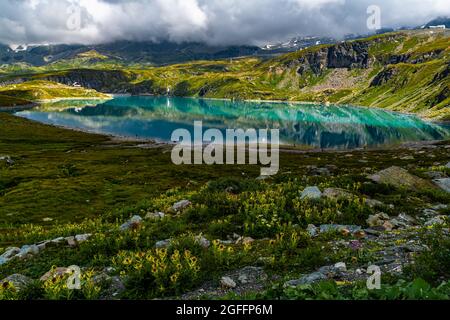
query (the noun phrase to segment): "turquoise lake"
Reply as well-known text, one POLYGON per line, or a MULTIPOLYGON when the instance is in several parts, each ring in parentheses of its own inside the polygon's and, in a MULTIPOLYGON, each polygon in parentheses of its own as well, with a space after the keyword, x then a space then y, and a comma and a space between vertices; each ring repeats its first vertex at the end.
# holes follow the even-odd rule
POLYGON ((403 142, 446 139, 450 137, 450 128, 440 125, 423 121, 416 116, 394 113, 378 109, 362 108, 346 106, 332 106, 292 103, 249 102, 169 97, 131 96, 133 97, 117 97, 108 101, 90 100, 68 100, 47 104, 28 110, 16 112, 16 115, 44 123, 112 135, 169 142, 173 131, 179 128, 189 129, 192 133, 194 121, 203 121, 204 130, 214 127, 223 131, 227 129, 279 129, 281 143, 293 145, 306 145, 319 148, 348 149, 398 144, 403 142))

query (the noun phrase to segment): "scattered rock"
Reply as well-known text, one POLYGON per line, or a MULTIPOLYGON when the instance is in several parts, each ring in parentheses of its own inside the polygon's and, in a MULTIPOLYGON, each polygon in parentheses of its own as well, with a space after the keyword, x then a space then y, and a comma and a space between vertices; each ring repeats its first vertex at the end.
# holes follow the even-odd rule
POLYGON ((241 274, 238 279, 238 281, 242 284, 246 284, 248 282, 248 278, 246 274, 241 274))
POLYGON ((77 246, 77 242, 75 241, 75 237, 71 236, 70 237, 66 237, 65 240, 66 240, 68 245, 71 247, 75 247, 77 246))
POLYGON ((384 206, 384 203, 378 200, 372 199, 365 199, 365 204, 371 208, 380 207, 384 206))
POLYGON ((6 155, 2 155, 1 157, 0 155, 0 161, 4 161, 7 165, 11 166, 15 164, 15 163, 10 156, 6 155))
POLYGON ((56 277, 63 276, 71 271, 70 270, 70 269, 63 267, 58 267, 49 271, 42 276, 41 275, 40 281, 44 282, 48 280, 56 277))
POLYGON ((227 276, 225 276, 221 278, 220 283, 222 287, 227 288, 231 288, 231 289, 236 287, 236 284, 234 280, 227 276))
POLYGON ((338 271, 343 272, 347 271, 347 268, 345 263, 343 262, 339 262, 334 265, 334 269, 338 271))
POLYGON ((40 251, 44 250, 51 241, 47 240, 48 241, 43 241, 36 244, 39 250, 40 251))
POLYGON ((252 266, 248 266, 241 269, 235 270, 223 275, 223 279, 220 279, 219 284, 215 281, 207 281, 194 291, 186 293, 181 296, 181 300, 198 300, 200 297, 205 298, 217 298, 222 297, 228 293, 232 292, 237 295, 244 295, 248 293, 262 292, 267 286, 268 282, 268 277, 263 268, 252 266))
POLYGON ((385 221, 383 224, 383 228, 387 231, 392 231, 394 229, 394 225, 389 221, 385 221))
POLYGON ((13 274, 0 281, 0 287, 6 285, 4 284, 8 283, 14 287, 17 291, 24 289, 30 285, 33 281, 34 280, 26 276, 19 274, 13 274))
POLYGON ((195 240, 201 247, 205 248, 209 248, 211 243, 210 241, 201 235, 195 237, 195 240))
POLYGON ((449 169, 450 169, 450 162, 448 162, 445 167, 449 169))
POLYGON ((60 237, 56 238, 52 240, 50 240, 50 243, 54 244, 58 244, 57 245, 62 243, 65 242, 65 238, 63 237, 60 237))
POLYGON ((317 235, 318 233, 318 228, 315 226, 311 224, 310 223, 307 227, 306 231, 308 232, 311 237, 313 237, 317 235))
POLYGON ((411 174, 406 170, 399 167, 394 166, 367 177, 371 180, 377 183, 382 183, 386 184, 391 185, 398 188, 403 187, 412 190, 418 190, 433 187, 433 185, 427 181, 411 174))
POLYGON ((322 197, 322 193, 318 187, 317 186, 314 186, 310 187, 306 187, 303 191, 301 195, 301 199, 309 199, 316 200, 321 198, 322 197))
POLYGON ((135 215, 129 220, 120 226, 119 230, 124 231, 131 230, 139 228, 139 227, 142 223, 142 219, 139 215, 135 215))
POLYGON ((345 199, 350 200, 356 197, 354 195, 346 190, 345 189, 335 188, 328 188, 324 190, 323 195, 325 197, 329 199, 337 200, 340 199, 345 199))
POLYGON ((155 247, 156 248, 160 249, 169 247, 171 245, 172 241, 172 239, 165 239, 167 240, 163 240, 156 242, 155 247))
POLYGON ((425 222, 425 226, 427 226, 440 225, 445 223, 446 216, 437 216, 425 222))
POLYGON ((433 179, 438 179, 445 178, 446 176, 443 172, 437 171, 429 171, 431 172, 426 172, 425 175, 430 178, 433 179))
POLYGON ((443 190, 449 193, 450 193, 450 178, 441 178, 443 179, 438 179, 432 181, 443 190))
POLYGON ((91 234, 80 234, 75 236, 75 241, 76 239, 77 243, 81 243, 86 241, 93 235, 91 234))
POLYGON ((436 210, 444 210, 448 208, 449 206, 445 204, 437 204, 433 206, 432 205, 431 209, 436 210))
POLYGON ((49 222, 53 221, 53 219, 48 217, 44 218, 41 220, 44 222, 49 222))
POLYGON ((145 219, 148 220, 157 220, 161 219, 165 217, 165 213, 161 212, 150 212, 146 214, 145 219))
POLYGON ((177 212, 179 212, 185 209, 191 205, 192 203, 188 200, 183 200, 176 203, 172 206, 172 211, 177 212))
POLYGON ((4 260, 8 260, 12 258, 18 254, 21 250, 20 248, 14 247, 10 247, 5 250, 5 251, 0 257, 6 259, 4 260))
POLYGON ((20 250, 20 251, 15 257, 19 258, 20 259, 24 259, 30 257, 39 253, 39 247, 38 249, 37 245, 24 245, 20 250))
POLYGON ((370 215, 366 221, 369 226, 372 227, 383 226, 384 222, 390 220, 390 218, 387 214, 383 213, 377 213, 379 214, 371 215, 370 215))

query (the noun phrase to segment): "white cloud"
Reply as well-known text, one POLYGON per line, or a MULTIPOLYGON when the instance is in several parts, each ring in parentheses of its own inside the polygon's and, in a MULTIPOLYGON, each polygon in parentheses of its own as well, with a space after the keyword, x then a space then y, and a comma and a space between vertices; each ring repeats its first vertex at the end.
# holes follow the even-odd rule
POLYGON ((135 40, 148 40, 167 39, 173 41, 204 41, 215 44, 220 43, 234 44, 259 43, 275 40, 283 40, 293 35, 315 35, 342 36, 348 33, 366 33, 367 7, 372 4, 378 4, 382 10, 382 27, 410 26, 420 25, 437 16, 450 15, 449 0, 266 0, 70 0, 1 0, 0 5, 0 42, 9 44, 14 43, 95 43, 126 39, 135 40), (70 15, 69 8, 75 4, 81 11, 80 29, 67 28, 70 15))

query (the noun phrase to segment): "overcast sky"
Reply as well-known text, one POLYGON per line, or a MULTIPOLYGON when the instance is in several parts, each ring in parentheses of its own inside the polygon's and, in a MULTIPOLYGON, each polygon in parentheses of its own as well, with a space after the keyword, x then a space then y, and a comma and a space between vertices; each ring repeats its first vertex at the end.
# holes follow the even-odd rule
POLYGON ((209 0, 0 0, 0 42, 8 44, 79 43, 89 44, 109 42, 117 40, 153 40, 164 39, 177 42, 188 41, 201 41, 213 44, 259 44, 287 39, 295 35, 316 35, 340 37, 349 33, 368 33, 367 24, 367 8, 371 5, 378 5, 381 9, 381 27, 418 26, 438 16, 450 16, 450 0, 209 0))

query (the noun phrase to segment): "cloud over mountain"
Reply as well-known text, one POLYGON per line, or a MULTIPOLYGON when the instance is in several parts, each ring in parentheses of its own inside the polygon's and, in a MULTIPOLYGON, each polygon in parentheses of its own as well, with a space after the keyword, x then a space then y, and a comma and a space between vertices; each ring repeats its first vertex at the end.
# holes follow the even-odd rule
POLYGON ((383 27, 392 27, 420 25, 437 16, 450 15, 450 7, 447 0, 255 0, 69 0, 1 0, 0 5, 0 42, 9 44, 28 43, 82 43, 87 44, 109 42, 117 40, 158 40, 162 39, 179 42, 186 41, 200 41, 212 44, 253 44, 282 39, 295 35, 305 35, 342 36, 349 33, 367 33, 367 7, 374 4, 381 8, 381 23, 383 27))

